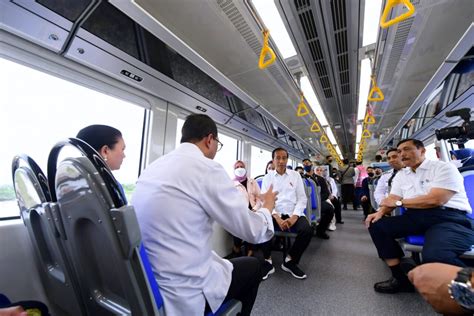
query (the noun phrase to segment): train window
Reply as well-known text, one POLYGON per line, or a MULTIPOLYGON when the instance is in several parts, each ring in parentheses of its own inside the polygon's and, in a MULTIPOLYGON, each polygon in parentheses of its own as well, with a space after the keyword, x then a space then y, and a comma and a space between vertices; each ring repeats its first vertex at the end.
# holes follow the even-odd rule
POLYGON ((474 82, 474 61, 470 60, 469 64, 466 64, 462 69, 460 76, 459 83, 456 90, 455 97, 456 99, 460 96, 471 87, 473 86, 474 82))
POLYGON ((261 148, 252 145, 251 148, 251 171, 250 176, 255 178, 257 176, 265 174, 265 172, 266 164, 272 159, 271 154, 271 152, 261 148))
POLYGON ((218 162, 222 165, 229 175, 232 180, 235 176, 234 175, 234 167, 233 169, 234 164, 238 158, 238 140, 232 137, 219 132, 218 135, 219 140, 223 145, 222 149, 218 151, 214 159, 214 160, 218 162))
POLYGON ((184 124, 185 120, 183 119, 179 119, 178 117, 177 122, 177 127, 176 136, 175 149, 180 144, 181 140, 182 132, 182 128, 184 124))
POLYGON ((51 10, 72 22, 76 21, 85 8, 90 4, 92 0, 82 0, 68 1, 66 6, 64 0, 35 0, 40 4, 51 10))
POLYGON ((470 140, 464 144, 465 148, 469 148, 474 149, 474 140, 472 139, 470 140))
POLYGON ((138 59, 139 57, 137 39, 137 33, 138 27, 136 23, 115 7, 107 2, 102 2, 94 11, 88 19, 82 24, 83 28, 107 42, 134 57, 138 59))
POLYGON ((0 79, 0 84, 3 88, 0 97, 0 131, 2 138, 2 153, 0 157, 0 218, 18 216, 19 212, 15 199, 12 182, 12 177, 10 173, 13 155, 24 153, 30 155, 40 166, 45 173, 48 155, 53 145, 57 142, 68 137, 74 137, 81 128, 91 124, 105 124, 118 128, 122 133, 126 143, 125 158, 120 170, 113 173, 121 183, 129 197, 134 188, 134 184, 138 176, 142 136, 144 108, 96 91, 4 59, 0 59, 0 68, 4 72, 0 79))
POLYGON ((426 153, 425 152, 425 157, 430 160, 439 160, 435 146, 435 143, 432 143, 428 145, 425 145, 426 153))
POLYGON ((431 93, 427 100, 427 105, 425 115, 423 122, 423 124, 425 124, 431 120, 433 118, 439 113, 440 113, 443 107, 441 103, 441 98, 442 92, 444 85, 444 81, 438 88, 431 93))

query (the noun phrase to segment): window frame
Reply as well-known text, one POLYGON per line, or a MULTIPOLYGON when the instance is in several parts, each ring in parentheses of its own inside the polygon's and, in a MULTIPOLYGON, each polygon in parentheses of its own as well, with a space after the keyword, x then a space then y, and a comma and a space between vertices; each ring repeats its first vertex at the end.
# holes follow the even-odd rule
MULTIPOLYGON (((149 124, 148 123, 154 99, 159 99, 150 96, 123 83, 114 81, 105 75, 57 55, 52 52, 38 52, 37 47, 33 44, 29 43, 25 45, 19 38, 11 43, 5 43, 5 46, 0 53, 0 58, 43 73, 82 87, 135 105, 143 109, 144 117, 142 124, 141 142, 139 156, 137 175, 137 179, 144 165, 145 150, 148 150, 148 139, 143 137, 148 133, 149 124), (22 45, 19 52, 17 47, 13 46, 17 42, 22 45)), ((21 214, 17 216, 12 216, 0 217, 0 222, 4 222, 21 219, 21 214)), ((16 197, 12 201, 16 201, 16 197)))

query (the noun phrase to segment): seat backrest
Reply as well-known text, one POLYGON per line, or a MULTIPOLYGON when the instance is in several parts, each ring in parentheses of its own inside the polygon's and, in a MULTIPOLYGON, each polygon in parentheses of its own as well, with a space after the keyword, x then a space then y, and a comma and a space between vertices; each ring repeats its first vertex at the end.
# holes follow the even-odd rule
MULTIPOLYGON (((474 170, 464 170, 466 171, 461 171, 462 176, 463 174, 464 181, 464 185, 466 193, 468 199, 472 209, 474 210, 474 170)), ((472 218, 474 218, 474 212, 468 215, 472 218)))
POLYGON ((309 183, 311 187, 311 203, 313 212, 316 216, 316 218, 320 218, 321 214, 321 208, 320 210, 321 203, 320 192, 320 188, 313 179, 308 178, 309 183))
POLYGON ((68 260, 62 242, 63 236, 54 224, 57 220, 57 205, 51 202, 51 197, 47 179, 37 164, 29 156, 21 155, 14 158, 12 165, 12 171, 15 193, 17 198, 21 216, 26 227, 34 250, 39 274, 47 297, 50 304, 54 305, 55 310, 61 310, 61 314, 68 315, 78 315, 84 313, 84 305, 81 298, 76 275, 74 275, 72 265, 68 260))
POLYGON ((51 152, 48 162, 48 172, 52 198, 57 200, 62 221, 60 230, 64 232, 65 237, 64 244, 68 258, 73 262, 76 274, 81 276, 79 283, 81 294, 86 303, 85 306, 87 315, 114 315, 118 314, 155 315, 159 313, 158 308, 162 301, 156 301, 140 253, 141 235, 133 207, 125 204, 125 198, 111 172, 98 153, 87 144, 79 140, 71 139, 56 145, 51 152), (86 157, 66 158, 57 164, 58 153, 65 145, 72 145, 81 151, 86 157), (54 182, 50 179, 54 173, 54 182))
POLYGON ((377 201, 376 203, 374 195, 375 189, 375 185, 373 184, 369 184, 370 199, 371 205, 374 210, 377 210, 378 206, 377 201))
POLYGON ((263 179, 265 175, 260 175, 254 178, 254 179, 257 183, 258 184, 260 189, 261 189, 262 185, 263 179))
POLYGON ((311 199, 312 189, 309 180, 304 178, 303 180, 305 192, 307 198, 307 202, 305 210, 305 213, 309 221, 312 222, 316 220, 316 216, 313 212, 311 199))

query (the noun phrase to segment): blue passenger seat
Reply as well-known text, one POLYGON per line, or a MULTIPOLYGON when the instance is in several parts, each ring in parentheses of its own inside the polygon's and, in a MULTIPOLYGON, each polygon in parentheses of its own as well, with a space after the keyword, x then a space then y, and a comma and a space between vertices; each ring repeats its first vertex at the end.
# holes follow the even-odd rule
MULTIPOLYGON (((106 164, 95 150, 83 141, 72 138, 54 145, 48 160, 48 174, 52 200, 57 201, 61 221, 59 225, 67 238, 64 241, 67 256, 74 265, 75 272, 82 277, 79 280, 79 287, 85 306, 85 315, 113 315, 122 314, 145 315, 164 315, 163 302, 158 285, 154 276, 144 247, 141 242, 141 234, 133 206, 127 204, 123 192, 106 164), (59 153, 64 146, 73 146, 81 152, 83 156, 74 158, 67 157, 58 163, 59 153)), ((241 309, 241 303, 237 301, 226 302, 225 311, 217 315, 236 315, 241 309)))
POLYGON ((255 179, 255 180, 259 186, 260 190, 261 189, 264 175, 259 175, 261 176, 257 176, 255 179))
MULTIPOLYGON (((474 210, 474 168, 467 167, 465 168, 461 168, 460 171, 464 178, 464 183, 466 194, 472 209, 474 210)), ((410 251, 415 254, 420 253, 424 244, 424 236, 407 236, 401 243, 404 250, 410 251)), ((470 259, 474 259, 474 244, 469 251, 465 252, 461 257, 470 259)), ((472 219, 474 219, 474 212, 466 215, 472 219)), ((419 262, 419 256, 415 255, 415 260, 419 262)), ((403 215, 403 209, 402 212, 403 215)))

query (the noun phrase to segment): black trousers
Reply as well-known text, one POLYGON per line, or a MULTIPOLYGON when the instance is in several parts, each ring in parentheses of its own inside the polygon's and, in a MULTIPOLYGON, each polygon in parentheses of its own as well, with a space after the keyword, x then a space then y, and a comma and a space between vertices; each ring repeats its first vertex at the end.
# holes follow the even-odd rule
POLYGON ((321 218, 317 227, 317 233, 321 234, 326 232, 334 215, 334 209, 335 209, 331 204, 326 201, 321 201, 321 218))
MULTIPOLYGON (((245 316, 250 315, 258 292, 258 288, 262 278, 261 271, 261 263, 256 257, 241 257, 228 260, 233 264, 232 279, 229 289, 224 301, 227 301, 233 299, 239 300, 242 304, 242 310, 239 315, 245 316)), ((211 311, 209 305, 206 303, 205 315, 211 311)))
POLYGON ((431 209, 411 209, 407 211, 403 215, 390 217, 384 217, 375 223, 372 223, 369 228, 369 232, 376 247, 380 258, 385 259, 402 258, 404 254, 396 239, 412 235, 424 235, 425 239, 422 255, 424 263, 433 262, 438 262, 450 264, 462 267, 467 265, 458 257, 463 253, 471 248, 474 243, 474 222, 462 211, 435 208, 431 209))
POLYGON ((369 214, 373 213, 373 210, 371 204, 370 198, 369 198, 365 201, 361 201, 361 203, 363 210, 364 215, 366 218, 369 214))
MULTIPOLYGON (((234 247, 239 248, 241 248, 244 243, 243 240, 235 236, 231 236, 233 237, 233 243, 234 247)), ((247 250, 252 250, 254 249, 254 245, 249 243, 245 242, 245 247, 246 245, 247 250)))
POLYGON ((341 194, 343 202, 344 209, 347 209, 347 205, 350 201, 353 205, 354 209, 355 209, 357 205, 355 201, 354 184, 342 184, 341 187, 341 194))
POLYGON ((339 200, 339 198, 335 197, 334 196, 332 200, 331 198, 331 203, 333 204, 334 208, 334 213, 336 220, 336 222, 340 222, 342 221, 341 204, 339 200))
MULTIPOLYGON (((313 231, 312 227, 310 226, 306 217, 301 215, 293 226, 290 231, 297 233, 297 237, 288 252, 294 262, 298 264, 300 260, 302 255, 308 246, 311 240, 313 231)), ((271 250, 272 240, 262 244, 261 248, 265 259, 270 258, 271 254, 271 250)), ((279 230, 279 227, 274 218, 273 223, 275 230, 279 230)), ((290 217, 287 215, 282 215, 282 219, 286 219, 290 217)))

